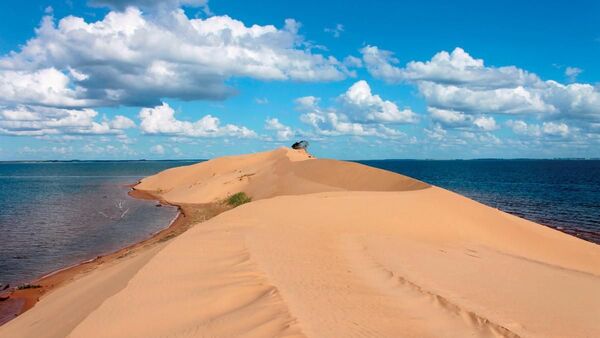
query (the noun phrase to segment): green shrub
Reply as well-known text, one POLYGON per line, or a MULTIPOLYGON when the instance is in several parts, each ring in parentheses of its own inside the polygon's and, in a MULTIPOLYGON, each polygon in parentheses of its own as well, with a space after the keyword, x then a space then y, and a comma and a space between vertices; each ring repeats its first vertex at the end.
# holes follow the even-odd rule
POLYGON ((29 284, 25 284, 17 287, 18 290, 33 289, 41 288, 41 285, 29 284))
POLYGON ((243 192, 239 192, 231 196, 226 200, 228 205, 233 206, 231 207, 236 207, 243 204, 247 203, 251 201, 251 198, 248 196, 243 192))

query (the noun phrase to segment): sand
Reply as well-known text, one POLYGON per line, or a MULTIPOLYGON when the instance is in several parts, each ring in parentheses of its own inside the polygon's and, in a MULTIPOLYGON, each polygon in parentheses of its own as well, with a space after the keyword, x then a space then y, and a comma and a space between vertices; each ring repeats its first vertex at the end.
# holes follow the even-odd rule
POLYGON ((135 189, 157 195, 172 204, 216 203, 241 190, 253 197, 253 201, 198 224, 177 237, 92 272, 45 295, 35 307, 0 328, 0 337, 451 337, 600 337, 600 246, 483 205, 462 196, 407 177, 353 163, 311 158, 305 153, 283 148, 269 152, 217 159, 190 166, 171 169, 143 180, 135 189))

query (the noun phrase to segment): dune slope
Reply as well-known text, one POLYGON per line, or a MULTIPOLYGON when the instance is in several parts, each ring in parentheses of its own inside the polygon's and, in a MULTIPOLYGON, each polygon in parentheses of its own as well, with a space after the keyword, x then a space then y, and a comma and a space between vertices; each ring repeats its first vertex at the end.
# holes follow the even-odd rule
MULTIPOLYGON (((207 203, 243 190, 254 200, 197 225, 122 273, 113 269, 111 274, 120 276, 118 287, 102 296, 103 300, 69 323, 68 329, 49 336, 94 337, 500 337, 599 337, 600 333, 600 246, 493 209, 451 192, 399 175, 353 163, 309 158, 307 154, 282 148, 271 152, 217 159, 191 166, 171 169, 143 180, 135 189, 153 192, 172 203, 207 203)), ((90 284, 114 283, 115 278, 100 278, 108 272, 100 270, 46 296, 35 308, 0 328, 0 337, 32 337, 44 331, 31 329, 41 321, 66 322, 60 315, 61 294, 90 284)), ((71 306, 81 306, 81 301, 70 298, 71 306)))
POLYGON ((174 204, 189 203, 207 203, 222 199, 232 194, 242 191, 251 196, 254 200, 283 195, 294 195, 330 191, 404 191, 428 188, 428 184, 401 175, 355 163, 313 158, 305 152, 282 148, 273 151, 241 156, 223 157, 189 166, 173 168, 142 180, 135 189, 151 192, 159 195, 167 201, 174 204))

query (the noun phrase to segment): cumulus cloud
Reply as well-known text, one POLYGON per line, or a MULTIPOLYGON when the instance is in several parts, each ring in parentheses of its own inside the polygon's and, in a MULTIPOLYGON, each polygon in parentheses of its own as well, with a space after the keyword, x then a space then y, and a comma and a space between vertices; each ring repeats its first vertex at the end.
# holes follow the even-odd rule
POLYGON ((389 82, 398 82, 403 80, 402 69, 396 66, 400 61, 394 57, 392 52, 388 51, 382 50, 375 46, 365 46, 361 51, 364 63, 367 69, 372 76, 383 79, 389 82))
MULTIPOLYGON (((135 7, 128 7, 122 11, 110 11, 101 21, 87 22, 81 17, 68 16, 55 23, 53 18, 45 17, 35 36, 18 51, 9 53, 0 59, 0 102, 8 103, 49 105, 59 107, 85 107, 122 104, 148 106, 160 104, 161 98, 174 98, 186 100, 205 99, 225 99, 236 91, 225 84, 231 77, 245 77, 263 80, 330 81, 344 79, 348 73, 346 67, 335 58, 313 53, 303 48, 303 38, 298 33, 299 24, 289 18, 282 29, 271 25, 248 25, 227 16, 215 16, 204 19, 190 19, 180 8, 147 16, 135 7), (32 89, 32 92, 22 92, 22 88, 32 89)), ((139 5, 150 1, 101 1, 116 8, 126 4, 139 5)), ((179 5, 195 1, 173 1, 179 5)))
POLYGON ((511 128, 514 133, 522 135, 535 136, 539 136, 541 133, 540 126, 533 124, 529 124, 522 120, 510 120, 506 122, 507 126, 511 128))
POLYGON ((492 131, 497 129, 498 127, 494 118, 493 117, 489 117, 481 116, 482 117, 475 118, 473 122, 474 125, 485 131, 492 131))
MULTIPOLYGON (((531 114, 542 118, 555 119, 565 118, 592 121, 600 121, 600 92, 598 88, 588 84, 579 83, 563 84, 550 80, 544 81, 534 74, 514 66, 499 67, 487 66, 482 59, 474 58, 459 47, 450 53, 443 51, 436 54, 428 61, 410 61, 403 67, 398 66, 398 61, 391 52, 382 50, 373 46, 367 46, 361 50, 366 68, 374 76, 390 82, 404 82, 416 84, 420 92, 430 107, 441 109, 458 111, 470 114, 531 114)), ((578 69, 568 69, 571 75, 579 74, 578 69)))
POLYGON ((428 111, 432 119, 437 122, 441 123, 447 126, 460 127, 468 126, 472 121, 473 117, 461 112, 452 110, 442 109, 431 107, 427 107, 428 111))
POLYGON ((432 128, 425 128, 424 131, 427 137, 436 141, 440 141, 444 140, 447 134, 447 132, 443 127, 438 124, 434 124, 432 128))
POLYGON ((318 98, 314 96, 304 96, 306 97, 301 97, 296 99, 295 102, 299 110, 312 110, 317 109, 320 98, 318 98))
POLYGON ((467 85, 471 87, 498 88, 509 86, 524 86, 537 83, 540 79, 535 75, 513 66, 503 67, 486 67, 482 59, 476 59, 472 57, 461 48, 457 48, 450 53, 443 51, 434 55, 430 61, 423 62, 417 61, 411 61, 403 68, 398 68, 393 65, 399 62, 391 52, 380 50, 376 47, 368 46, 362 49, 363 56, 368 69, 378 71, 381 77, 391 82, 408 81, 428 81, 452 85, 467 85))
POLYGON ((354 121, 361 122, 400 123, 413 123, 417 121, 417 116, 412 110, 407 108, 400 110, 396 104, 388 100, 384 100, 378 95, 372 94, 369 84, 362 79, 354 84, 343 94, 339 98, 345 113, 351 116, 354 121))
POLYGON ((300 118, 302 122, 310 126, 318 135, 335 136, 342 135, 365 136, 373 136, 389 138, 397 138, 407 136, 402 132, 385 125, 388 124, 413 123, 417 121, 417 115, 409 109, 400 110, 395 103, 383 99, 378 95, 373 94, 367 82, 361 80, 352 85, 347 91, 339 96, 337 100, 338 106, 322 109, 319 105, 320 98, 312 96, 301 97, 295 100, 298 110, 303 112, 300 118))
POLYGON ((221 125, 219 119, 211 115, 206 115, 195 122, 183 121, 176 119, 175 112, 167 103, 151 108, 142 108, 139 113, 140 122, 140 129, 143 133, 155 135, 165 135, 195 137, 220 137, 229 136, 245 138, 256 137, 256 133, 248 128, 231 124, 221 125))
POLYGON ((74 107, 80 107, 92 105, 95 103, 93 99, 86 99, 86 90, 80 86, 73 86, 72 78, 66 74, 54 68, 44 68, 38 70, 28 71, 0 70, 0 102, 7 104, 31 104, 47 106, 74 107))
POLYGON ((130 128, 134 128, 136 126, 134 121, 126 117, 121 115, 117 115, 110 123, 110 126, 115 129, 119 129, 121 130, 130 128))
POLYGON ((275 131, 277 139, 283 141, 291 139, 295 134, 291 127, 287 126, 283 124, 276 118, 272 118, 265 121, 265 129, 275 131))
POLYGON ((362 136, 374 136, 386 138, 392 138, 405 137, 406 135, 398 130, 387 127, 382 124, 367 124, 352 122, 343 114, 338 113, 334 111, 322 111, 318 108, 317 110, 301 115, 300 119, 304 123, 312 127, 317 134, 325 136, 339 136, 343 135, 362 136))
POLYGON ((467 144, 467 142, 477 141, 483 144, 501 144, 500 140, 494 135, 491 132, 500 128, 495 119, 491 116, 467 114, 459 111, 428 107, 427 109, 434 125, 424 130, 426 135, 430 140, 447 142, 447 145, 454 145, 467 144), (457 130, 461 133, 452 133, 457 130))
POLYGON ((542 130, 545 134, 559 136, 564 137, 568 136, 568 135, 570 131, 568 126, 564 123, 548 122, 544 122, 542 125, 542 130))
POLYGON ((67 134, 68 135, 76 134, 85 135, 120 134, 126 129, 135 127, 135 123, 127 117, 120 115, 115 116, 112 120, 104 119, 97 121, 98 112, 92 109, 65 109, 34 106, 24 106, 20 105, 13 108, 0 108, 0 133, 9 135, 22 136, 37 136, 67 134))
POLYGON ((544 136, 545 135, 562 137, 563 138, 570 136, 571 132, 571 128, 567 124, 563 122, 543 122, 541 125, 533 123, 528 123, 522 120, 509 120, 506 124, 510 127, 515 134, 531 136, 536 137, 544 136))
POLYGON ((418 84, 419 91, 430 106, 446 109, 458 110, 471 113, 487 113, 510 114, 539 113, 548 113, 554 111, 554 108, 543 100, 539 93, 532 92, 522 87, 508 88, 497 88, 486 90, 476 90, 466 87, 440 84, 432 82, 422 82, 418 84))

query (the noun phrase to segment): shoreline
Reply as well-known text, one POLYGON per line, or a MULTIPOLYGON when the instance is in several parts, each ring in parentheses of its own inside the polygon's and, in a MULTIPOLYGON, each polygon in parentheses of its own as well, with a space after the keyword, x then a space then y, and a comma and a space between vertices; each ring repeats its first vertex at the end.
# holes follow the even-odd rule
MULTIPOLYGON (((107 252, 92 258, 47 273, 31 281, 0 292, 0 327, 29 310, 45 295, 62 286, 66 286, 72 281, 97 269, 102 266, 113 263, 133 253, 138 253, 149 249, 160 243, 167 241, 183 233, 193 224, 197 223, 196 214, 204 210, 211 214, 213 209, 218 209, 220 207, 212 204, 186 205, 178 205, 167 202, 159 196, 147 191, 138 190, 135 188, 139 183, 125 185, 131 189, 128 193, 130 197, 135 199, 156 201, 164 206, 169 206, 177 208, 177 214, 166 227, 139 241, 127 245, 114 251, 107 252), (23 286, 31 286, 30 288, 18 289, 23 286)), ((203 220, 210 219, 203 216, 203 220)))

